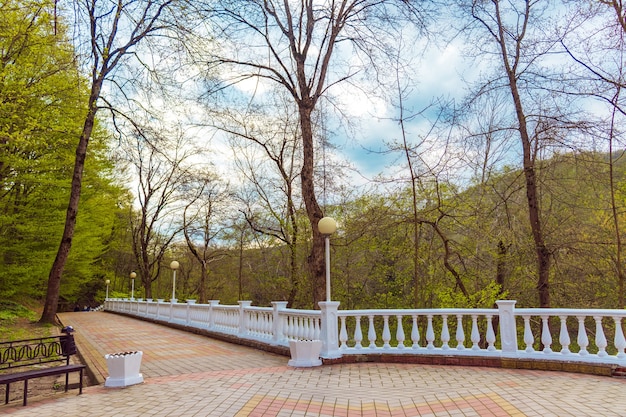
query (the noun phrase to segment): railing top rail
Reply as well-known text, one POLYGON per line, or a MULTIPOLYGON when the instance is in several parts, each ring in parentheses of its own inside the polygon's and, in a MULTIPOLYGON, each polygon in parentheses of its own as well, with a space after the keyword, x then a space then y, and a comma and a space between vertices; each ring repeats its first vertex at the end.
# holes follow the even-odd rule
MULTIPOLYGON (((238 305, 224 305, 218 304, 220 305, 214 305, 211 307, 215 310, 239 310, 240 306, 238 305)), ((206 304, 207 306, 209 305, 207 304, 206 304)))
POLYGON ((285 309, 281 310, 278 310, 280 314, 284 315, 297 316, 321 316, 321 311, 317 310, 312 310, 292 309, 285 309))
POLYGON ((273 310, 272 307, 268 307, 252 306, 248 306, 244 307, 245 312, 246 311, 265 311, 270 312, 273 310))
POLYGON ((515 308, 513 313, 517 316, 528 315, 537 316, 541 315, 558 316, 569 316, 573 317, 580 316, 601 316, 622 317, 626 317, 626 309, 622 310, 618 309, 578 309, 556 308, 515 308))
MULTIPOLYGON (((498 309, 442 308, 444 309, 374 309, 352 310, 338 310, 338 315, 346 317, 359 315, 362 316, 374 315, 378 316, 385 315, 402 315, 406 316, 413 315, 417 315, 421 316, 428 315, 438 316, 445 315, 493 315, 498 314, 498 309)), ((513 312, 515 316, 531 315, 532 316, 566 316, 570 317, 585 316, 621 317, 626 318, 626 309, 582 309, 560 308, 514 308, 513 312)), ((321 315, 320 310, 288 309, 279 310, 281 314, 302 315, 321 315)), ((153 298, 150 302, 146 299, 141 300, 135 299, 135 300, 116 298, 109 298, 108 302, 137 303, 150 303, 155 304, 159 301, 153 298)), ((240 305, 230 305, 214 304, 213 309, 232 310, 240 309, 240 305)), ((193 304, 181 303, 173 303, 161 301, 161 303, 172 304, 179 306, 190 306, 195 308, 208 306, 211 304, 197 303, 193 304)), ((255 311, 272 311, 273 307, 248 306, 244 306, 244 310, 255 311)))
POLYGON ((418 316, 433 315, 437 316, 448 315, 450 316, 455 315, 494 315, 498 314, 498 309, 464 309, 451 308, 447 309, 377 309, 355 310, 338 310, 338 316, 363 316, 376 315, 380 316, 387 315, 391 316, 400 315, 408 316, 411 315, 420 315, 418 316))

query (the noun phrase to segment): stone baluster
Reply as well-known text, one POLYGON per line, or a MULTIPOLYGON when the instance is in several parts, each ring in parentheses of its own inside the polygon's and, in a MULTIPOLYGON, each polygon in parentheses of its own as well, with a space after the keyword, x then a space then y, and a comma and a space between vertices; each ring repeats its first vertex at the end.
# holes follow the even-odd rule
POLYGON ((427 345, 427 349, 431 350, 435 348, 434 343, 435 337, 432 320, 433 316, 429 314, 428 316, 427 314, 427 328, 426 337, 427 345))
POLYGON ((281 340, 289 340, 293 338, 291 338, 290 327, 290 321, 291 319, 288 315, 286 318, 282 320, 283 333, 283 339, 281 340))
POLYGON ((457 318, 457 326, 455 336, 457 343, 457 347, 456 345, 457 350, 464 350, 465 348, 464 344, 465 338, 463 326, 463 315, 458 313, 457 318))
POLYGON ((298 315, 296 323, 295 321, 296 326, 296 330, 295 334, 297 340, 301 340, 305 337, 304 332, 304 330, 303 317, 299 316, 298 315))
POLYGON ((287 316, 286 321, 286 327, 285 334, 287 338, 287 340, 292 340, 294 339, 293 335, 294 330, 293 321, 294 320, 293 316, 287 316))
POLYGON ((376 341, 377 337, 374 325, 374 315, 369 315, 368 318, 369 318, 368 339, 370 343, 369 344, 369 348, 373 349, 376 348, 376 341))
POLYGON ((383 348, 387 349, 391 347, 390 344, 391 336, 389 326, 389 315, 383 315, 383 334, 382 332, 383 348))
POLYGON ((494 351, 496 350, 495 345, 496 339, 495 332, 493 326, 493 320, 492 322, 493 316, 491 315, 486 315, 487 325, 487 329, 486 340, 488 344, 488 346, 487 350, 490 351, 494 351))
POLYGON ((552 337, 549 326, 549 315, 542 315, 541 318, 542 322, 541 341, 544 347, 543 352, 546 353, 552 353, 551 345, 552 343, 552 337))
POLYGON ((347 337, 346 321, 346 317, 341 315, 340 320, 340 332, 339 336, 340 346, 340 350, 346 349, 348 348, 347 343, 348 335, 347 337))
POLYGON ((567 326, 567 316, 559 316, 560 322, 560 331, 559 342, 562 346, 561 351, 562 354, 570 354, 571 352, 569 346, 571 342, 567 326))
POLYGON ((596 333, 595 342, 598 349, 597 357, 606 357, 607 355, 606 348, 608 344, 604 332, 602 324, 602 316, 593 316, 596 323, 596 333))
POLYGON ((403 327, 402 319, 403 319, 402 315, 396 315, 397 324, 396 335, 397 344, 397 348, 401 350, 405 348, 404 342, 405 338, 405 335, 403 327))
POLYGON ((304 323, 303 334, 303 339, 307 340, 311 340, 312 338, 312 330, 310 324, 310 318, 308 317, 304 317, 303 319, 304 323))
POLYGON ((626 351, 626 339, 622 327, 621 321, 621 317, 617 316, 614 316, 613 319, 615 323, 615 327, 616 331, 615 332, 614 343, 617 350, 617 357, 621 359, 626 357, 625 349, 626 351))
POLYGON ((362 332, 361 325, 360 320, 361 322, 361 316, 359 315, 354 318, 356 319, 354 335, 355 345, 356 350, 357 349, 361 349, 363 347, 362 344, 363 337, 362 332))
POLYGON ((313 321, 313 340, 321 340, 321 328, 320 323, 321 319, 317 317, 316 317, 312 319, 313 321))
POLYGON ((449 348, 450 335, 447 320, 448 316, 446 315, 442 315, 442 323, 441 340, 442 344, 441 348, 444 350, 448 350, 449 348))
POLYGON ((417 321, 417 315, 413 315, 412 318, 412 328, 411 332, 412 348, 416 349, 420 348, 419 341, 420 343, 420 336, 419 329, 417 321))
POLYGON ((530 323, 531 315, 523 315, 524 325, 524 342, 526 346, 525 352, 530 353, 534 352, 534 346, 533 348, 534 341, 534 337, 530 323))
POLYGON ((477 323, 478 317, 478 316, 474 314, 471 316, 472 322, 471 338, 472 346, 472 350, 480 350, 480 345, 479 347, 480 339, 480 334, 477 323))
POLYGON ((271 317, 269 313, 265 311, 263 312, 262 313, 262 332, 264 336, 271 335, 271 330, 272 326, 271 321, 271 317))

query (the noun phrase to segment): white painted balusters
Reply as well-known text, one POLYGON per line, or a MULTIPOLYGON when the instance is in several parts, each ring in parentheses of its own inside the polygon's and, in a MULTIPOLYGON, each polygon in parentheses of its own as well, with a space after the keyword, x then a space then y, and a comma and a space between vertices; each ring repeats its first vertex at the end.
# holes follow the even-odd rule
POLYGON ((603 328, 602 323, 602 316, 593 316, 596 323, 596 335, 595 340, 598 351, 597 356, 600 358, 607 356, 606 348, 608 344, 603 328))
POLYGON ((481 349, 480 348, 479 344, 480 342, 480 335, 478 327, 478 317, 477 315, 473 315, 471 316, 472 320, 472 329, 471 334, 472 350, 476 351, 481 349))
POLYGON ((397 324, 396 335, 397 344, 397 348, 401 350, 405 348, 404 342, 405 338, 405 336, 402 322, 403 316, 401 315, 396 315, 397 324))
POLYGON ((494 331, 492 319, 493 317, 492 315, 488 315, 486 316, 487 322, 487 327, 486 342, 488 343, 488 347, 487 350, 491 352, 495 351, 496 350, 495 345, 496 340, 496 336, 494 331))
POLYGON ((344 350, 348 348, 347 342, 348 338, 347 330, 346 325, 346 316, 341 316, 340 319, 340 332, 339 336, 340 346, 340 350, 344 350))
POLYGON ((552 338, 549 326, 549 315, 541 315, 542 324, 541 341, 544 347, 543 352, 546 353, 552 353, 551 344, 552 346, 552 338))
POLYGON ((579 324, 578 331, 577 342, 579 346, 579 355, 584 356, 588 355, 587 348, 589 344, 589 340, 586 332, 585 323, 584 325, 585 316, 577 316, 576 318, 579 324))
POLYGON ((435 349, 434 343, 435 337, 435 335, 433 327, 433 321, 432 323, 433 316, 429 314, 428 316, 427 314, 427 330, 426 334, 427 348, 428 349, 430 350, 435 349))
POLYGON ((354 336, 355 342, 355 348, 358 349, 362 349, 362 342, 363 338, 360 320, 361 320, 361 316, 356 316, 356 324, 354 336))
POLYGON ((390 342, 391 338, 391 335, 389 327, 389 315, 383 315, 383 332, 382 336, 383 340, 383 348, 387 349, 391 348, 390 342))
POLYGON ((413 315, 412 318, 412 326, 411 339, 413 343, 412 346, 413 349, 417 349, 420 348, 419 342, 420 340, 420 335, 417 320, 417 315, 413 315))
POLYGON ((457 350, 464 350, 465 348, 464 344, 465 338, 462 319, 463 321, 463 315, 458 313, 457 318, 457 327, 455 336, 457 341, 457 350))
POLYGON ((626 338, 625 338, 621 322, 621 317, 615 316, 614 315, 613 319, 615 323, 616 332, 615 333, 615 338, 614 343, 617 350, 617 357, 621 359, 626 358, 626 338))
POLYGON ((560 327, 560 331, 559 342, 561 345, 561 354, 570 354, 571 352, 569 346, 571 342, 569 334, 567 327, 567 316, 559 316, 561 326, 560 327))
POLYGON ((533 343, 534 345, 534 338, 530 324, 530 315, 525 315, 523 316, 524 324, 524 342, 526 346, 525 352, 530 353, 534 352, 533 343))
POLYGON ((368 347, 371 349, 375 349, 376 347, 376 341, 377 337, 375 328, 374 323, 374 315, 369 315, 368 317, 369 321, 368 338, 369 342, 370 342, 368 347))
POLYGON ((450 335, 448 327, 447 319, 448 315, 442 315, 442 321, 443 319, 442 325, 441 340, 442 344, 441 348, 444 350, 448 350, 449 348, 450 335))

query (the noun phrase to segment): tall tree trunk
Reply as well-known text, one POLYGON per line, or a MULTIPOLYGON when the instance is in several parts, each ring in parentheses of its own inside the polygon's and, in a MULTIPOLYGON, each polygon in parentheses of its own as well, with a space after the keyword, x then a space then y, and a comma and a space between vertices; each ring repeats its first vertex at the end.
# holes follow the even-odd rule
POLYGON ((614 104, 611 119, 611 123, 609 137, 609 177, 610 189, 611 209, 615 235, 615 242, 616 252, 615 265, 618 282, 618 293, 617 308, 623 309, 625 306, 625 287, 626 275, 624 271, 622 256, 623 250, 623 245, 621 237, 620 223, 619 220, 621 210, 618 206, 616 195, 618 191, 618 187, 615 182, 614 163, 614 158, 613 154, 614 150, 615 128, 615 116, 617 109, 617 105, 621 89, 618 85, 617 91, 613 99, 614 104))
POLYGON ((301 172, 301 181, 302 193, 305 204, 306 210, 312 229, 312 241, 311 252, 307 258, 307 264, 311 278, 313 300, 314 308, 317 308, 319 302, 325 300, 325 278, 324 237, 319 231, 317 226, 319 221, 323 216, 322 210, 317 202, 314 185, 314 145, 311 117, 313 106, 305 103, 300 103, 299 108, 302 139, 303 141, 303 164, 301 172))
MULTIPOLYGON (((515 52, 512 66, 509 60, 506 42, 505 25, 502 21, 498 2, 494 2, 498 21, 498 37, 502 60, 508 79, 509 88, 513 101, 518 123, 518 129, 523 149, 523 168, 525 180, 527 202, 530 224, 534 241, 537 260, 537 267, 538 275, 537 286, 540 308, 550 308, 549 278, 550 266, 550 253, 544 242, 543 230, 540 217, 540 211, 535 166, 535 155, 533 151, 531 138, 529 133, 524 110, 517 82, 517 66, 521 59, 519 46, 523 40, 523 35, 516 40, 518 47, 515 52)), ((527 23, 530 13, 530 3, 526 1, 524 28, 527 23)))
POLYGON ((82 186, 82 181, 88 145, 94 126, 97 109, 96 103, 100 93, 102 81, 98 80, 92 86, 88 104, 88 111, 76 150, 75 163, 73 173, 69 200, 64 229, 59 248, 49 274, 46 298, 42 315, 40 319, 40 323, 56 323, 56 313, 57 313, 61 279, 64 269, 71 247, 78 214, 78 208, 82 186))

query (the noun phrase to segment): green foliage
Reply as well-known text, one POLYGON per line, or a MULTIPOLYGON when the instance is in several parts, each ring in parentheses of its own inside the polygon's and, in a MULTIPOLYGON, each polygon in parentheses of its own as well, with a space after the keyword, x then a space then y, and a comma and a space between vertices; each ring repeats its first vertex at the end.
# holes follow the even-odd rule
POLYGON ((6 341, 33 338, 52 334, 53 326, 47 325, 41 325, 34 323, 38 316, 36 312, 26 307, 21 304, 5 300, 0 302, 0 341, 6 341))
POLYGON ((487 286, 474 293, 470 294, 469 298, 464 297, 461 293, 457 292, 450 288, 443 288, 437 293, 437 297, 439 300, 439 307, 444 308, 493 308, 496 300, 507 299, 507 293, 502 291, 502 287, 494 282, 490 282, 487 286))
MULTIPOLYGON (((0 27, 0 160, 0 278, 0 297, 14 297, 22 295, 38 298, 44 294, 49 271, 58 247, 64 224, 76 144, 81 131, 88 94, 85 82, 77 68, 73 49, 60 22, 53 23, 53 2, 7 0, 1 2, 0 27)), ((68 262, 62 287, 62 298, 72 300, 85 282, 102 272, 93 264, 107 250, 106 243, 110 236, 120 191, 112 182, 112 165, 106 158, 108 136, 101 129, 94 136, 85 171, 84 190, 71 258, 68 262)))

